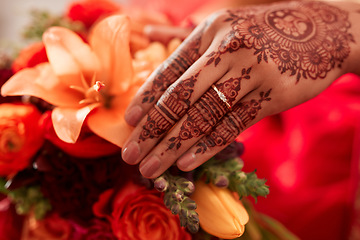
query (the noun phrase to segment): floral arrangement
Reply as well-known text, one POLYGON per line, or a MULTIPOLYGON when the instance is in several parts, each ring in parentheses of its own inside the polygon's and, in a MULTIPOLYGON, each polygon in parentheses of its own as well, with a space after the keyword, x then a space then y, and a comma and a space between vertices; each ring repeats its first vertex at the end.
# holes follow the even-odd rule
POLYGON ((263 179, 258 179, 255 172, 247 173, 242 171, 243 162, 239 157, 245 148, 241 142, 235 142, 200 167, 191 172, 182 172, 173 167, 156 179, 146 179, 141 176, 136 166, 127 165, 121 159, 121 145, 132 129, 123 121, 124 112, 133 95, 154 69, 180 44, 182 39, 174 38, 167 42, 155 42, 142 32, 146 24, 157 24, 171 27, 175 24, 162 13, 151 13, 134 7, 130 8, 105 0, 82 0, 71 4, 63 16, 54 16, 46 12, 34 11, 32 23, 25 29, 24 37, 32 42, 14 57, 2 53, 0 61, 0 83, 1 89, 0 110, 0 221, 1 239, 36 240, 41 239, 234 239, 244 235, 240 239, 275 239, 280 235, 289 239, 296 239, 274 220, 255 211, 247 197, 267 196, 269 190, 263 179))

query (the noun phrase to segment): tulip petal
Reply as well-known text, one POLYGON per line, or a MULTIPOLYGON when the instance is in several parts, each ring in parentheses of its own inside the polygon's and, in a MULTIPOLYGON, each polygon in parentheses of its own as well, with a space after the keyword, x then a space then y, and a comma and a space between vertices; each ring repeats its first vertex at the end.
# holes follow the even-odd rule
POLYGON ((97 103, 91 104, 86 106, 82 108, 55 108, 52 112, 52 120, 55 132, 62 141, 69 143, 75 143, 79 136, 84 120, 93 109, 100 105, 97 103))
POLYGON ((130 22, 128 17, 123 15, 116 15, 109 17, 96 24, 90 36, 90 44, 100 61, 102 69, 98 76, 105 85, 109 86, 109 93, 112 95, 120 94, 127 90, 132 83, 133 77, 132 59, 129 46, 130 30, 130 22))
POLYGON ((98 108, 95 112, 90 115, 87 120, 87 123, 89 127, 94 133, 108 141, 120 147, 122 147, 125 142, 132 132, 133 128, 125 122, 124 117, 124 111, 120 112, 113 109, 98 108))
POLYGON ((80 74, 82 74, 86 77, 91 78, 98 69, 99 65, 98 59, 88 44, 85 43, 77 34, 70 30, 62 27, 50 27, 43 35, 43 41, 46 47, 47 55, 56 75, 58 76, 69 85, 76 85, 81 84, 80 79, 80 74))
POLYGON ((37 97, 42 99, 54 105, 58 106, 62 106, 71 107, 78 106, 78 102, 84 97, 80 94, 70 89, 68 85, 64 85, 55 74, 52 69, 49 63, 43 63, 39 64, 33 68, 27 68, 22 70, 18 72, 12 77, 2 86, 1 91, 1 95, 6 96, 28 95, 37 97))
POLYGON ((196 189, 192 197, 198 204, 197 211, 199 215, 200 223, 201 227, 207 232, 215 236, 226 239, 233 239, 242 235, 245 229, 244 223, 245 225, 248 220, 248 215, 245 209, 239 200, 235 199, 230 190, 216 187, 210 184, 206 184, 202 181, 198 181, 196 184, 196 189))

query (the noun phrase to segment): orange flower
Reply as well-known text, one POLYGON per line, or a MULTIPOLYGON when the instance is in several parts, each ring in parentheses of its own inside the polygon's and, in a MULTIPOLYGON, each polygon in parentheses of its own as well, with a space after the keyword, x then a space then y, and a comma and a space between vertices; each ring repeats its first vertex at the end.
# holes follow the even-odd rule
POLYGON ((128 17, 121 15, 115 15, 104 19, 95 25, 89 37, 89 44, 85 43, 77 34, 65 28, 53 27, 47 30, 42 37, 46 50, 49 63, 41 63, 34 67, 21 70, 6 82, 1 90, 1 95, 31 95, 41 98, 55 106, 52 112, 52 119, 55 130, 60 139, 66 142, 73 143, 78 139, 83 122, 87 118, 88 127, 96 134, 120 147, 133 129, 124 120, 124 114, 126 107, 144 80, 144 78, 134 77, 133 64, 129 48, 130 24, 128 17))
POLYGON ((19 171, 24 169, 30 164, 30 160, 43 144, 43 137, 42 130, 39 123, 41 116, 40 112, 35 107, 31 105, 4 103, 0 105, 0 176, 11 177, 19 171))
POLYGON ((237 199, 230 190, 226 188, 218 188, 211 184, 205 184, 202 180, 195 183, 195 191, 191 197, 197 204, 197 211, 199 215, 200 225, 202 229, 211 234, 220 238, 227 239, 233 239, 241 236, 244 232, 246 223, 248 222, 249 218, 248 214, 238 198, 237 199))

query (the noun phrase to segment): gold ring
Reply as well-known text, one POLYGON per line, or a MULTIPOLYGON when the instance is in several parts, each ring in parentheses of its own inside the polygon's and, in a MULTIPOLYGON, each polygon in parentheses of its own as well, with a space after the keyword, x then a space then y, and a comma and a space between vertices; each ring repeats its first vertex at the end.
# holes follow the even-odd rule
POLYGON ((214 84, 212 85, 211 86, 217 94, 219 96, 220 100, 221 100, 225 103, 228 108, 229 109, 233 108, 232 107, 230 103, 226 97, 224 93, 222 93, 214 84))

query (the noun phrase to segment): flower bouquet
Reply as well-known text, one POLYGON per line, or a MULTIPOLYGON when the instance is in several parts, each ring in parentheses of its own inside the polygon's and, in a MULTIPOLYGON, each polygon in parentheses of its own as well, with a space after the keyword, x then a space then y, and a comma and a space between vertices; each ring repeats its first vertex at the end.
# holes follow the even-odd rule
POLYGON ((63 16, 54 16, 45 11, 35 11, 32 16, 33 20, 25 30, 25 38, 33 41, 13 57, 2 52, 0 63, 0 83, 2 96, 0 100, 0 219, 1 239, 7 240, 14 239, 28 240, 47 239, 218 239, 232 239, 240 237, 244 239, 284 239, 297 239, 274 220, 255 211, 247 197, 267 196, 269 191, 264 179, 258 179, 255 172, 246 173, 242 171, 243 163, 240 157, 244 148, 243 143, 235 142, 201 166, 191 172, 181 172, 174 166, 156 179, 147 179, 141 176, 136 166, 127 165, 122 161, 120 152, 123 142, 132 130, 124 121, 124 111, 138 89, 154 69, 172 53, 182 40, 175 34, 165 41, 155 41, 142 31, 148 23, 175 29, 178 25, 163 13, 154 13, 137 8, 121 6, 113 2, 102 0, 86 0, 72 3, 63 16))

